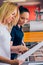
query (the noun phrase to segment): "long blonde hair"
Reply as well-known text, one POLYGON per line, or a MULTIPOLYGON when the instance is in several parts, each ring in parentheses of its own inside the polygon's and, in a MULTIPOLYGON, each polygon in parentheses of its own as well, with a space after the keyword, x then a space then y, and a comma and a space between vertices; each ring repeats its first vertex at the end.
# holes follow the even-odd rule
POLYGON ((12 26, 17 24, 19 17, 19 11, 17 5, 13 4, 15 3, 9 2, 4 2, 0 8, 0 21, 3 22, 6 16, 7 18, 15 9, 16 7, 17 12, 15 20, 12 20, 14 21, 9 24, 9 28, 13 27, 12 26))

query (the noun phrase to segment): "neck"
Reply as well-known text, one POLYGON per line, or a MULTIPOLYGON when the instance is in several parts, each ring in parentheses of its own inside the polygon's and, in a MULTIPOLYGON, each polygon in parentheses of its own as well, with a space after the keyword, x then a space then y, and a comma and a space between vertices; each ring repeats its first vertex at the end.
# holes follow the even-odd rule
POLYGON ((18 24, 19 29, 20 28, 20 24, 18 24))

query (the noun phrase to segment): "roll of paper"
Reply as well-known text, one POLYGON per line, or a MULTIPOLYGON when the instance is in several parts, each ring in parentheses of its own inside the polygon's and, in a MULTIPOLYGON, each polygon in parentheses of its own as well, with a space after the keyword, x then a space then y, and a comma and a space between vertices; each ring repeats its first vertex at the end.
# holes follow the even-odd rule
POLYGON ((31 23, 30 21, 30 31, 43 31, 43 22, 39 21, 41 22, 32 21, 31 23))

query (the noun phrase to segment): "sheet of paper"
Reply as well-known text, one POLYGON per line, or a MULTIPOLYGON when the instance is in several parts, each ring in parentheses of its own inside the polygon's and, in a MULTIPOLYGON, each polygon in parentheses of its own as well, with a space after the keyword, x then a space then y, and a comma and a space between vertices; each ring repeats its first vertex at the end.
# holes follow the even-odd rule
POLYGON ((37 51, 37 50, 43 46, 43 41, 39 43, 35 46, 23 54, 16 59, 22 60, 25 60, 26 59, 32 54, 37 51))

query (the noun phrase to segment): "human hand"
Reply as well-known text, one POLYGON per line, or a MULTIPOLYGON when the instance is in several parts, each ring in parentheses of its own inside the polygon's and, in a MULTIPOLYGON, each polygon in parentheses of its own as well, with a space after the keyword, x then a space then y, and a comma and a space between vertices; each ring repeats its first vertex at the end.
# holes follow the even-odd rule
POLYGON ((12 60, 11 63, 11 65, 22 65, 25 60, 12 60))
POLYGON ((25 60, 19 60, 19 65, 22 65, 23 64, 25 60))
POLYGON ((21 45, 19 51, 19 52, 23 53, 29 50, 26 46, 21 45))
POLYGON ((11 65, 19 65, 19 60, 11 60, 11 65))

